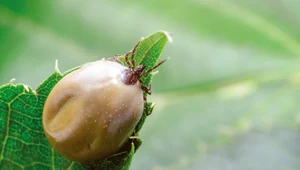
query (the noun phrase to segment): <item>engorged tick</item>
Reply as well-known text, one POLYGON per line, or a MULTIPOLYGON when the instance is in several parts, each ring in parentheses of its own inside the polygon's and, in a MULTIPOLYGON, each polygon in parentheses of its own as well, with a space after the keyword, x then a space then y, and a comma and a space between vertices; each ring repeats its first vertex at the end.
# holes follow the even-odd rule
POLYGON ((43 109, 42 123, 45 135, 54 150, 66 158, 73 161, 85 163, 90 162, 99 162, 109 157, 120 150, 133 134, 136 127, 141 118, 144 110, 146 115, 150 115, 153 109, 148 110, 146 94, 151 94, 151 83, 148 89, 141 79, 143 75, 146 75, 166 61, 166 60, 149 69, 144 65, 135 66, 135 52, 139 44, 139 42, 134 48, 132 52, 128 52, 125 56, 126 67, 117 56, 88 63, 76 70, 63 77, 53 88, 48 96, 43 109), (132 56, 130 62, 128 56, 132 56))

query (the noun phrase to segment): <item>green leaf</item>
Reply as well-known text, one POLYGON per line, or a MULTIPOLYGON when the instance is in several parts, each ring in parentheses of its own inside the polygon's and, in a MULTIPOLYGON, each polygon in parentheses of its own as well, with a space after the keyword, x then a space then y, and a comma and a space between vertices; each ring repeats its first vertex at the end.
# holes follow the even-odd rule
MULTIPOLYGON (((104 160, 98 163, 81 164, 67 160, 54 151, 49 144, 44 134, 42 123, 42 113, 44 104, 53 87, 66 75, 81 67, 76 67, 68 71, 64 74, 60 73, 57 65, 54 73, 49 77, 34 91, 30 87, 21 84, 13 85, 13 80, 9 84, 3 85, 0 89, 0 128, 2 132, 0 135, 0 141, 2 141, 0 147, 0 169, 86 169, 129 170, 134 153, 138 149, 141 144, 141 140, 137 138, 130 139, 119 152, 104 160)), ((148 67, 152 67, 157 61, 164 46, 167 41, 165 33, 158 32, 142 40, 139 49, 147 49, 143 52, 139 52, 139 63, 143 63, 148 67)), ((138 133, 145 121, 146 116, 144 112, 140 122, 137 126, 135 135, 138 135, 138 133)))

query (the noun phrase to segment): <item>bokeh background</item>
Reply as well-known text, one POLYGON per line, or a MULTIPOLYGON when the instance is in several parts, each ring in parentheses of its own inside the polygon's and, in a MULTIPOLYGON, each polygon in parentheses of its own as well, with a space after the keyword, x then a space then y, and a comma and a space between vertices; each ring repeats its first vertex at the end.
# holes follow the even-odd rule
POLYGON ((158 30, 165 30, 173 33, 173 43, 167 45, 161 59, 171 56, 171 60, 160 68, 160 73, 155 76, 153 82, 153 94, 150 100, 157 103, 155 110, 148 119, 140 134, 144 142, 142 146, 135 155, 132 165, 132 170, 284 170, 298 170, 300 166, 300 66, 300 1, 294 0, 151 0, 147 1, 133 0, 121 1, 91 0, 0 0, 0 83, 4 84, 16 77, 16 83, 23 83, 35 88, 54 71, 55 59, 59 60, 59 67, 62 72, 86 62, 112 56, 117 53, 125 53, 131 49, 142 36, 146 36, 158 30))

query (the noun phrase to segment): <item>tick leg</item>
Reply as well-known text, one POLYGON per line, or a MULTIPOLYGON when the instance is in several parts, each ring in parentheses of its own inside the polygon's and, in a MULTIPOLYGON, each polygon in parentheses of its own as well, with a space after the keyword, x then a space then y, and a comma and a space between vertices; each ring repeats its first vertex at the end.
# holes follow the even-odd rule
POLYGON ((147 98, 144 94, 143 96, 144 101, 144 105, 146 112, 147 117, 149 114, 150 116, 148 109, 147 98))
POLYGON ((134 48, 132 52, 132 57, 131 59, 132 67, 131 66, 132 70, 135 66, 135 62, 134 58, 136 51, 137 48, 140 43, 140 41, 139 41, 134 48))
POLYGON ((147 115, 147 116, 151 115, 155 106, 154 104, 150 111, 147 115))
POLYGON ((144 105, 146 108, 145 107, 146 111, 146 116, 149 116, 150 115, 149 112, 147 100, 147 98, 144 94, 143 98, 144 96, 144 105))
POLYGON ((124 65, 124 64, 119 58, 120 56, 124 56, 120 54, 116 54, 112 57, 108 58, 105 59, 109 61, 118 62, 120 64, 124 65))
MULTIPOLYGON (((153 110, 154 106, 152 107, 150 111, 149 110, 147 102, 147 98, 145 94, 143 94, 144 104, 146 112, 146 116, 152 115, 151 114, 153 110)), ((150 95, 152 94, 151 88, 152 86, 151 83, 149 88, 147 88, 141 80, 139 80, 140 82, 142 91, 150 95)))
POLYGON ((149 73, 161 65, 169 59, 171 58, 168 58, 164 60, 159 63, 153 67, 143 73, 143 75, 144 75, 149 73))
POLYGON ((128 57, 131 53, 132 55, 132 52, 128 52, 127 54, 126 52, 125 59, 127 64, 129 68, 132 68, 131 63, 129 61, 129 57, 128 57))
POLYGON ((152 89, 152 85, 151 83, 149 88, 148 88, 144 85, 143 81, 142 81, 139 79, 141 85, 141 89, 146 93, 150 95, 152 94, 152 92, 151 87, 152 89))
POLYGON ((142 84, 141 87, 142 90, 146 93, 150 95, 152 94, 151 85, 151 83, 149 88, 148 88, 142 84))
POLYGON ((146 116, 152 115, 151 114, 154 108, 154 106, 152 107, 150 111, 149 110, 147 101, 147 97, 145 95, 143 96, 144 100, 144 104, 146 112, 146 116))
POLYGON ((119 58, 119 56, 123 56, 120 54, 116 54, 112 57, 113 59, 113 60, 121 64, 121 65, 125 65, 124 64, 119 58))

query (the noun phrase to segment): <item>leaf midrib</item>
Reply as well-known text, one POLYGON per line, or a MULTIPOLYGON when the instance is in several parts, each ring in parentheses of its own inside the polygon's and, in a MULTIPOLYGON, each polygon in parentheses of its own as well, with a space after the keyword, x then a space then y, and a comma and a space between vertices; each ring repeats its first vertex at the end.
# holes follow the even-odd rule
MULTIPOLYGON (((52 30, 43 26, 38 23, 35 22, 30 18, 22 16, 16 13, 0 4, 0 21, 5 21, 2 23, 12 26, 22 33, 31 35, 33 34, 37 34, 41 35, 46 38, 48 38, 54 42, 61 44, 63 48, 70 49, 74 50, 77 53, 82 55, 83 56, 96 56, 98 55, 90 52, 89 52, 78 44, 71 40, 63 36, 59 35, 52 30), (17 27, 14 25, 18 25, 17 27), (35 30, 34 32, 31 30, 35 30)), ((81 61, 81 59, 77 57, 72 55, 68 55, 68 57, 75 61, 81 61)))

